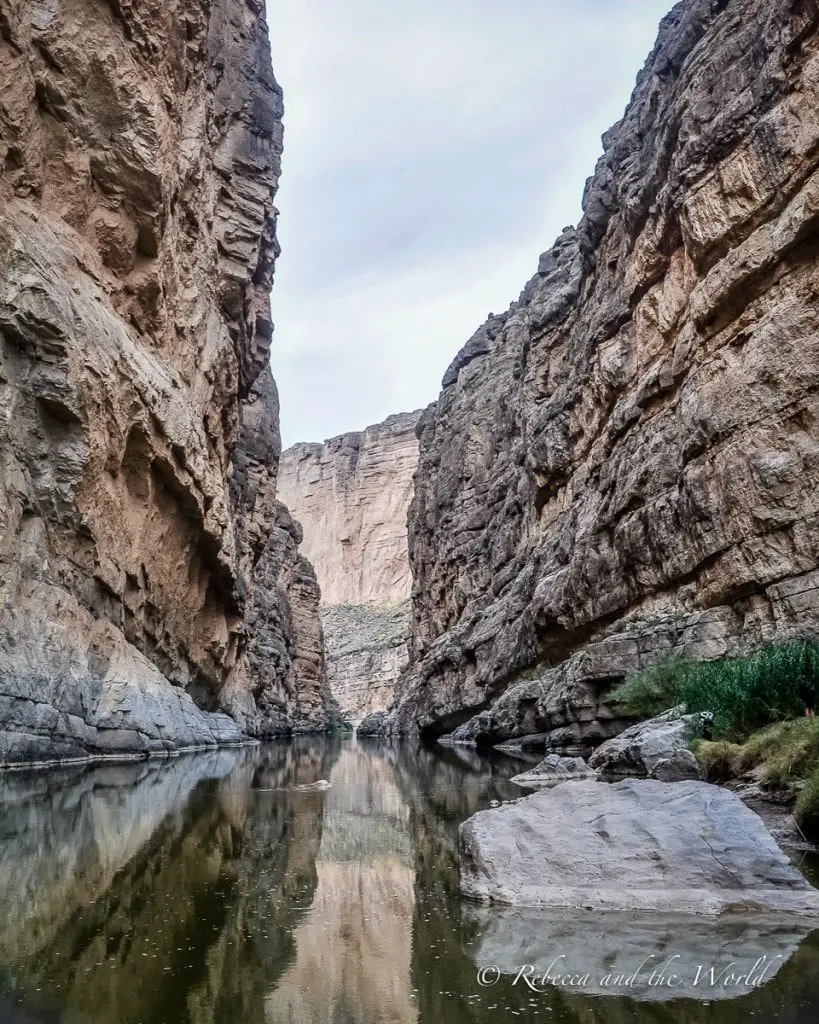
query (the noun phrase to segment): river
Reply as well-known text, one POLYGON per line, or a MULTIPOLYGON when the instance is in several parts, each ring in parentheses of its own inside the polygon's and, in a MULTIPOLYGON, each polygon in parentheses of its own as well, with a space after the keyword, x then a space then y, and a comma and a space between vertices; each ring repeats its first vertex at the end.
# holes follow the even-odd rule
POLYGON ((510 758, 482 758, 470 750, 433 752, 352 739, 302 737, 288 742, 132 764, 0 775, 0 1024, 495 1024, 510 1021, 551 1021, 560 1024, 736 1024, 750 1020, 811 1024, 819 1019, 819 932, 808 934, 788 924, 608 921, 604 926, 596 916, 484 911, 458 896, 457 826, 492 801, 521 796, 508 778, 522 767, 510 758), (659 973, 674 954, 686 947, 680 971, 693 971, 692 944, 704 977, 680 992, 627 980, 647 948, 656 952, 659 973), (760 950, 770 961, 736 988, 724 982, 728 964, 751 964, 760 950), (322 779, 332 784, 321 792, 293 789, 322 779), (516 975, 526 963, 541 973, 516 975))

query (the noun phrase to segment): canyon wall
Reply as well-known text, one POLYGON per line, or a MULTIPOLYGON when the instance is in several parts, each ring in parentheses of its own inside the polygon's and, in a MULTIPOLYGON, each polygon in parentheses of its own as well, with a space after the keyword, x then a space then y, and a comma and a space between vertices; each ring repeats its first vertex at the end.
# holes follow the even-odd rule
POLYGON ((268 365, 271 335, 269 296, 277 250, 274 201, 282 146, 282 97, 272 73, 263 0, 150 0, 139 5, 89 0, 0 0, 0 762, 176 750, 326 723, 328 705, 315 577, 297 551, 299 530, 276 499, 277 403, 268 365))
POLYGON ((539 733, 546 748, 583 754, 623 726, 607 694, 621 678, 675 651, 710 659, 819 626, 819 49, 817 4, 803 0, 684 0, 667 16, 622 121, 604 136, 604 153, 585 189, 582 220, 541 256, 538 271, 506 313, 490 317, 459 353, 444 377, 442 394, 419 422, 420 460, 410 518, 410 554, 413 576, 411 667, 402 680, 391 728, 489 743, 539 733))
POLYGON ((390 416, 385 422, 328 440, 323 444, 299 443, 283 453, 280 470, 280 497, 291 509, 304 530, 303 551, 316 569, 322 596, 321 616, 326 639, 329 683, 343 715, 352 722, 386 708, 393 702, 396 679, 408 660, 409 606, 411 579, 407 547, 407 515, 418 458, 418 443, 415 432, 421 411, 390 416))

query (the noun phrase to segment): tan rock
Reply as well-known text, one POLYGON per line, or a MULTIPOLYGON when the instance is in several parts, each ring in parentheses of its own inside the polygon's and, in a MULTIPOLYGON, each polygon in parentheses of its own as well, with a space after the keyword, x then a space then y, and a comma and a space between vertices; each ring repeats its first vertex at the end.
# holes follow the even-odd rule
POLYGON ((323 445, 300 443, 283 452, 280 470, 280 496, 304 528, 303 552, 316 568, 324 604, 396 605, 410 597, 411 580, 407 551, 406 514, 412 494, 412 479, 418 461, 418 443, 414 432, 421 411, 388 417, 385 422, 326 441, 323 445))
MULTIPOLYGON (((215 712, 243 707, 253 732, 279 728, 300 714, 286 665, 279 669, 284 718, 271 719, 254 698, 268 683, 256 677, 246 614, 258 604, 254 560, 277 515, 273 466, 258 471, 266 479, 265 509, 246 494, 251 482, 231 478, 237 442, 255 437, 275 463, 278 426, 272 405, 254 422, 254 384, 268 365, 271 330, 269 296, 276 254, 274 198, 282 150, 281 93, 272 74, 263 5, 256 0, 108 5, 89 0, 25 3, 0 0, 0 449, 0 761, 155 750, 244 738, 236 722, 215 712), (242 521, 250 505, 258 522, 242 521), (115 728, 108 718, 115 692, 115 728)), ((293 637, 283 642, 292 663, 300 659, 293 637)), ((317 619, 307 647, 320 646, 317 619)), ((311 721, 318 699, 310 683, 311 721)), ((288 580, 280 581, 282 600, 287 605, 288 580)))

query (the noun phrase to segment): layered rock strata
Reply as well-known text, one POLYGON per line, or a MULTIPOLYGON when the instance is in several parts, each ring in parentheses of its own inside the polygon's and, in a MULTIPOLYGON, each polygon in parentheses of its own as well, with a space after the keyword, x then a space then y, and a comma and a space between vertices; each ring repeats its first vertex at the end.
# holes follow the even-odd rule
POLYGON ((673 651, 710 659, 819 626, 819 352, 816 243, 819 211, 819 17, 815 5, 795 0, 684 0, 666 18, 622 121, 604 136, 604 153, 584 192, 584 218, 541 257, 537 273, 507 312, 490 318, 459 353, 444 377, 442 394, 419 423, 420 459, 410 517, 410 554, 413 576, 412 664, 402 683, 392 728, 438 735, 460 727, 476 742, 501 742, 530 732, 544 735, 544 749, 584 755, 625 726, 607 698, 614 682, 673 651))
POLYGON ((393 703, 396 680, 408 661, 410 574, 407 546, 407 515, 419 450, 415 431, 420 412, 390 416, 385 422, 326 441, 323 445, 300 443, 284 452, 280 469, 280 494, 304 528, 303 551, 315 567, 320 584, 323 606, 321 615, 326 639, 329 684, 345 718, 356 721, 393 703))
POLYGON ((0 761, 175 750, 289 728, 294 720, 324 723, 317 585, 295 551, 299 532, 275 501, 275 460, 278 430, 267 369, 271 334, 269 296, 277 247, 273 200, 280 169, 282 99, 271 69, 262 0, 171 0, 163 4, 109 4, 90 0, 0 0, 0 761), (270 459, 248 471, 243 449, 270 459), (265 662, 266 649, 275 649, 278 663, 265 662))

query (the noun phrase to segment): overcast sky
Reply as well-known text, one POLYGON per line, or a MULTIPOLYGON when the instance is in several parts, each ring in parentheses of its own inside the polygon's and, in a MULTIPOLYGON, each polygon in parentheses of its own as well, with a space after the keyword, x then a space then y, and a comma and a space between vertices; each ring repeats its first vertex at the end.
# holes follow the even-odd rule
POLYGON ((536 269, 538 257, 566 225, 578 222, 583 186, 601 152, 600 134, 622 115, 637 74, 653 44, 660 18, 673 6, 672 0, 268 0, 274 66, 285 95, 285 146, 282 181, 277 201, 282 252, 273 293, 274 334, 272 364, 280 388, 283 442, 316 441, 379 421, 389 414, 425 406, 437 397, 444 369, 488 313, 504 311, 536 269))

